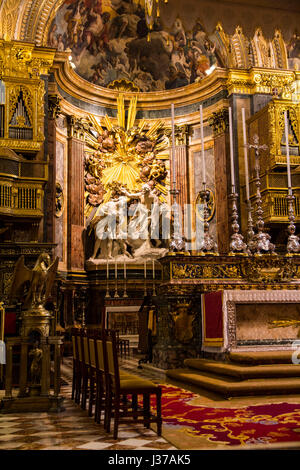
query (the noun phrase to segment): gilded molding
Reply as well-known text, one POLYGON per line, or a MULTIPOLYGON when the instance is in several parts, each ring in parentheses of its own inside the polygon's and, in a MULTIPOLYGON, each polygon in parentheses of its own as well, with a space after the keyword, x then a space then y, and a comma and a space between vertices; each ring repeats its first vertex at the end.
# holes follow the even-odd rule
POLYGON ((167 288, 178 289, 191 288, 201 284, 201 289, 206 290, 210 290, 221 289, 223 285, 231 288, 248 289, 254 288, 259 289, 265 289, 267 285, 272 289, 282 289, 288 283, 295 289, 298 285, 300 278, 300 257, 289 257, 276 255, 244 256, 239 256, 212 256, 208 257, 198 256, 185 257, 181 256, 168 257, 162 258, 160 262, 163 266, 163 283, 167 288), (208 285, 208 281, 214 281, 213 285, 208 285), (180 284, 184 281, 184 285, 180 284))

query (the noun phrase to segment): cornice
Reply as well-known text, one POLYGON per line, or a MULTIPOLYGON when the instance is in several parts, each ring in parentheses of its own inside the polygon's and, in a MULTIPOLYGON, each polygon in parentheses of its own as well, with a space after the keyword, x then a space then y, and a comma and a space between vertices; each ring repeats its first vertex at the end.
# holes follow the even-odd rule
MULTIPOLYGON (((225 69, 216 69, 212 74, 200 82, 189 85, 184 87, 171 90, 165 90, 156 92, 138 93, 138 108, 144 111, 159 110, 164 110, 171 107, 171 103, 175 103, 176 107, 186 106, 205 101, 219 93, 226 90, 227 72, 225 69)), ((115 109, 117 101, 118 91, 92 84, 81 77, 72 69, 68 60, 68 52, 56 53, 54 64, 52 70, 58 87, 71 97, 93 105, 115 109)), ((129 100, 131 97, 136 95, 136 93, 130 92, 124 92, 125 98, 129 100)))

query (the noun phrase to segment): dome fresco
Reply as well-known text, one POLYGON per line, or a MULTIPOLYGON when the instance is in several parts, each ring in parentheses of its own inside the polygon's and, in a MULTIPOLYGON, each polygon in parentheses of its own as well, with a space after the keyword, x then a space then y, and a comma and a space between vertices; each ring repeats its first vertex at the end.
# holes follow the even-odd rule
POLYGON ((132 82, 143 92, 178 88, 201 80, 216 66, 220 67, 224 65, 213 36, 207 34, 197 16, 188 31, 178 16, 170 27, 165 27, 161 18, 155 19, 152 31, 147 28, 145 9, 136 0, 66 0, 58 11, 50 27, 48 39, 48 45, 55 48, 59 51, 71 50, 70 54, 77 73, 85 79, 95 84, 106 87, 116 80, 127 80, 132 82))

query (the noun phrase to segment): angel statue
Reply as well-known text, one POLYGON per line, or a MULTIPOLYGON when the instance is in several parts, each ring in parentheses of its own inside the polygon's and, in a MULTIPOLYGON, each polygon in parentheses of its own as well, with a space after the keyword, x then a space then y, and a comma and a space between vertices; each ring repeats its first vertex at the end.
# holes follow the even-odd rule
POLYGON ((24 256, 22 255, 18 260, 15 266, 12 282, 9 295, 9 303, 12 303, 16 299, 22 303, 23 310, 28 310, 34 308, 43 306, 49 297, 51 292, 52 286, 55 279, 59 259, 58 256, 52 264, 49 254, 43 253, 39 255, 39 256, 33 269, 27 268, 24 263, 24 256))

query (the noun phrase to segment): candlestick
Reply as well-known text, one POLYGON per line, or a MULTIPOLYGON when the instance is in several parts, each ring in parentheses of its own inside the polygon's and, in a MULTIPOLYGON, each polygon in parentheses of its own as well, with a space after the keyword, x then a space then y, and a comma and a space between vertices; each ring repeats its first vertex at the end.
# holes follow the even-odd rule
POLYGON ((153 259, 152 261, 152 265, 153 277, 153 281, 155 278, 155 263, 153 259))
POLYGON ((173 187, 175 191, 176 185, 176 174, 175 155, 175 110, 173 102, 171 105, 171 115, 172 135, 172 173, 173 187))
POLYGON ((287 111, 284 112, 285 130, 286 147, 287 167, 288 187, 288 191, 289 195, 292 195, 292 186, 291 179, 290 160, 289 145, 289 141, 288 124, 287 111))
POLYGON ((115 290, 114 297, 117 298, 119 297, 118 292, 118 281, 117 266, 117 262, 115 259, 115 290))
POLYGON ((107 258, 107 262, 106 277, 106 293, 105 297, 108 298, 110 297, 109 288, 109 267, 108 260, 107 258))
POLYGON ((245 173, 246 193, 246 198, 248 202, 250 199, 249 177, 248 164, 248 157, 247 144, 246 125, 245 114, 245 110, 246 109, 242 108, 242 115, 243 131, 244 151, 244 155, 245 173))
POLYGON ((127 292, 127 286, 126 271, 126 259, 124 255, 124 290, 123 297, 128 297, 127 292))
POLYGON ((232 213, 231 217, 232 221, 232 232, 230 244, 230 250, 231 254, 240 253, 247 253, 247 245, 243 242, 244 237, 239 233, 238 214, 237 204, 238 194, 233 192, 230 196, 230 197, 232 201, 232 213))
POLYGON ((213 238, 210 236, 209 231, 209 225, 208 218, 209 214, 208 209, 208 202, 210 195, 210 194, 209 190, 204 190, 199 193, 203 202, 204 210, 203 208, 204 227, 204 231, 203 240, 200 246, 200 252, 208 254, 212 253, 216 253, 217 249, 217 245, 213 238))
POLYGON ((202 178, 204 189, 205 191, 206 181, 206 168, 205 161, 204 142, 204 137, 203 118, 203 107, 204 106, 200 105, 200 121, 201 139, 201 143, 202 161, 202 178))
POLYGON ((287 195, 288 207, 288 214, 289 222, 288 231, 289 235, 287 243, 287 251, 288 255, 295 253, 299 253, 300 249, 299 237, 295 234, 296 230, 295 222, 294 207, 293 208, 294 204, 295 197, 292 193, 287 195))
POLYGON ((256 176, 255 180, 256 186, 256 219, 257 234, 254 235, 248 244, 249 251, 254 254, 264 254, 269 253, 273 254, 275 251, 275 245, 271 242, 271 238, 269 234, 264 231, 264 222, 263 217, 262 198, 260 188, 261 184, 260 177, 260 150, 267 150, 268 147, 265 145, 259 145, 259 139, 258 135, 253 135, 253 144, 247 144, 247 148, 251 149, 252 147, 255 151, 255 170, 256 176))
POLYGON ((234 164, 233 145, 233 137, 232 118, 232 109, 233 108, 229 107, 229 126, 230 146, 230 153, 231 173, 231 177, 232 193, 235 193, 235 183, 234 168, 234 164))
POLYGON ((144 262, 144 279, 146 279, 146 259, 144 262))

